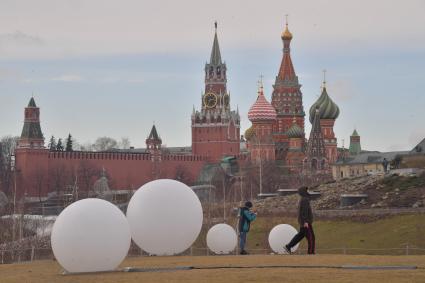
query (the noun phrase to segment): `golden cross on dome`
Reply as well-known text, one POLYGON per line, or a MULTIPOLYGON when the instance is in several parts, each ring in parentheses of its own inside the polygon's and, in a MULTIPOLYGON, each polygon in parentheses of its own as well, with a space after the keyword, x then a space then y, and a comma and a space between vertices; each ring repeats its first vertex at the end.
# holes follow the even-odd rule
POLYGON ((325 68, 323 71, 323 87, 326 87, 326 72, 327 72, 325 68))
POLYGON ((257 80, 258 88, 258 92, 259 94, 262 93, 263 89, 263 77, 265 77, 261 74, 260 74, 258 82, 257 80))
POLYGON ((288 26, 288 16, 290 15, 286 14, 285 13, 286 22, 286 26, 288 26))

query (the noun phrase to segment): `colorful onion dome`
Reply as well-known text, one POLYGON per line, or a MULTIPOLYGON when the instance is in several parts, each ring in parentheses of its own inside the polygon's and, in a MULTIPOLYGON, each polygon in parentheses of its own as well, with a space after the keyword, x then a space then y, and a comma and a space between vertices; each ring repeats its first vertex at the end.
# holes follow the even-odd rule
POLYGON ((245 139, 249 141, 255 134, 255 131, 252 126, 246 130, 244 134, 245 134, 244 137, 245 135, 245 139))
POLYGON ((295 118, 292 125, 287 131, 286 134, 288 137, 289 138, 304 138, 304 130, 296 123, 295 118))
POLYGON ((253 104, 249 110, 248 114, 248 118, 251 122, 260 121, 265 121, 276 120, 277 115, 276 111, 272 105, 267 101, 263 93, 263 89, 261 86, 260 88, 256 102, 253 104))
POLYGON ((327 92, 325 85, 322 90, 322 93, 318 100, 312 105, 309 111, 310 116, 309 117, 310 122, 312 123, 315 114, 316 108, 319 108, 320 119, 337 119, 339 115, 340 111, 339 108, 332 100, 329 96, 327 92))
POLYGON ((289 30, 288 28, 288 24, 287 23, 285 29, 282 33, 281 36, 282 40, 290 40, 294 37, 293 36, 289 30))

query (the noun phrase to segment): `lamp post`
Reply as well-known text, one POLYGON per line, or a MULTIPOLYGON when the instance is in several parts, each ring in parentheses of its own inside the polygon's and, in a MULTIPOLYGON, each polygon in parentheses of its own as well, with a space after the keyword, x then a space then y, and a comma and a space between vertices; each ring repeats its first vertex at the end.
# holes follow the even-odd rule
POLYGON ((226 195, 225 178, 226 176, 224 170, 222 169, 223 176, 222 180, 223 192, 223 221, 225 224, 226 220, 226 195))
MULTIPOLYGON (((9 167, 10 165, 10 169, 13 173, 14 183, 13 203, 12 228, 12 242, 15 242, 16 236, 16 222, 15 218, 16 212, 16 193, 17 189, 16 182, 16 176, 15 159, 15 155, 12 153, 10 157, 10 162, 9 167)), ((13 251, 12 256, 12 261, 14 260, 15 254, 13 251)))
POLYGON ((262 184, 263 186, 262 177, 262 149, 260 140, 259 139, 257 145, 258 143, 259 157, 259 173, 260 177, 259 175, 260 181, 259 179, 260 185, 259 183, 260 193, 259 195, 261 198, 262 194, 262 184))

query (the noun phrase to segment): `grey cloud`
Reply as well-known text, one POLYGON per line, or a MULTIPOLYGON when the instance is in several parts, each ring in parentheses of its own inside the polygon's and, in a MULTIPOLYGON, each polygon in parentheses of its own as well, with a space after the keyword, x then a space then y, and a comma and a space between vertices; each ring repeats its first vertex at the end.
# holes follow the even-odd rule
POLYGON ((44 45, 45 41, 41 38, 40 37, 27 34, 20 31, 16 31, 12 33, 6 33, 0 34, 0 47, 8 46, 12 45, 19 46, 25 46, 29 45, 36 46, 44 45))
POLYGON ((80 75, 72 74, 65 74, 58 77, 56 77, 52 79, 53 81, 68 82, 79 82, 83 81, 83 79, 80 75))

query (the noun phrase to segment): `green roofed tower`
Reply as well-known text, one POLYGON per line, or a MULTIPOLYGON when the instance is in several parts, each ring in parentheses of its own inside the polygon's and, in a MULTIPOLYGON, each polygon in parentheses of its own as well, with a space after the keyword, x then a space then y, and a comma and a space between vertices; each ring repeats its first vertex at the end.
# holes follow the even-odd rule
POLYGON ((349 151, 350 155, 356 155, 360 153, 361 152, 361 148, 360 137, 356 129, 355 128, 351 136, 350 137, 350 142, 349 151))
POLYGON ((25 107, 24 116, 24 124, 21 135, 20 139, 18 141, 18 148, 29 148, 40 149, 44 148, 44 137, 41 129, 40 122, 40 109, 36 105, 35 101, 32 96, 26 108, 25 107))

